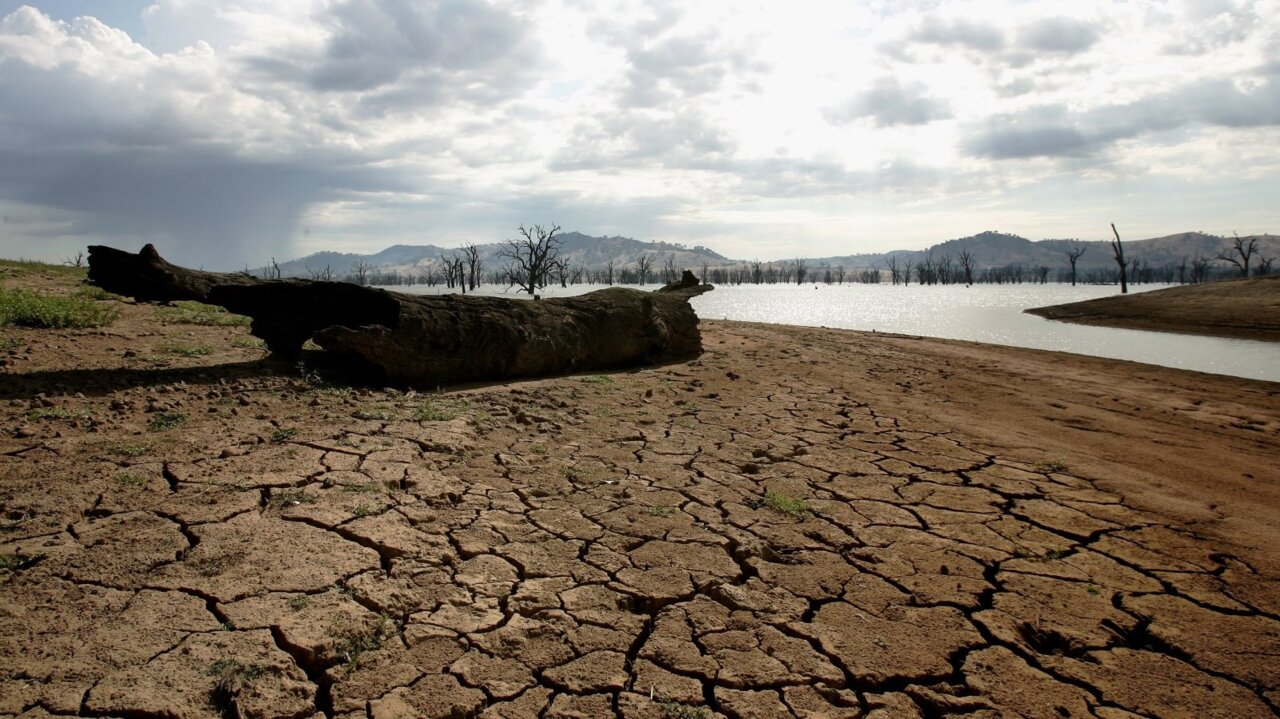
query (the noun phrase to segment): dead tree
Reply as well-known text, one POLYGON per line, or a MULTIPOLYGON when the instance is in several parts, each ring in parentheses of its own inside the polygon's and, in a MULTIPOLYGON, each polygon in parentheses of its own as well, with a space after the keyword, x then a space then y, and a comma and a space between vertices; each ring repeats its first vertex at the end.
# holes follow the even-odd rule
POLYGON ((561 228, 556 224, 548 230, 539 224, 528 228, 522 225, 518 229, 522 239, 506 240, 504 249, 500 250, 498 255, 511 261, 505 276, 510 286, 518 285, 521 291, 531 295, 546 285, 557 265, 557 259, 562 240, 555 235, 561 228))
POLYGON ((1251 258, 1257 248, 1257 239, 1253 237, 1241 238, 1236 233, 1232 247, 1217 254, 1216 259, 1223 260, 1232 264, 1240 271, 1242 277, 1249 277, 1251 258), (1229 253, 1239 254, 1239 261, 1229 253))
POLYGON ((103 289, 144 301, 193 300, 218 305, 253 319, 250 330, 275 354, 286 359, 297 358, 306 340, 366 368, 372 380, 429 388, 462 382, 551 375, 695 358, 702 350, 697 318, 689 304, 689 299, 711 289, 687 271, 682 280, 653 293, 613 287, 574 297, 535 302, 508 298, 453 295, 431 296, 402 294, 345 283, 292 279, 264 280, 238 273, 213 273, 174 266, 162 259, 150 244, 137 254, 101 246, 89 247, 89 281, 103 289))
POLYGON ((807 268, 805 259, 801 258, 795 258, 789 262, 790 268, 794 273, 797 285, 803 284, 807 273, 807 268))
POLYGON ((1111 242, 1114 257, 1119 269, 1119 277, 1122 294, 1127 294, 1127 287, 1126 264, 1123 253, 1123 249, 1118 231, 1113 223, 1111 223, 1115 240, 1111 242))
POLYGON ((636 273, 639 285, 643 286, 648 283, 648 278, 652 270, 652 259, 645 254, 641 253, 637 258, 636 269, 636 273))
POLYGON ((1087 245, 1073 245, 1064 251, 1070 266, 1071 285, 1076 287, 1077 281, 1077 263, 1080 258, 1088 249, 1087 245))
POLYGON ((474 291, 481 282, 483 270, 483 261, 481 257, 479 248, 473 243, 465 243, 462 248, 462 257, 466 266, 466 271, 467 283, 470 289, 474 291))
POLYGON ((973 285, 973 253, 966 249, 960 250, 960 258, 957 260, 960 264, 960 269, 964 271, 964 283, 967 285, 973 285))

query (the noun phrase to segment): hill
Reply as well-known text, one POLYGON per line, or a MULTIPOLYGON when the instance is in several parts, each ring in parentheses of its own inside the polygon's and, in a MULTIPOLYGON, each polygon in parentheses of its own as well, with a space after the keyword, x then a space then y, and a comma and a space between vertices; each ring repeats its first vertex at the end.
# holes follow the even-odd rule
MULTIPOLYGON (((1078 271, 1109 270, 1115 267, 1108 241, 1082 241, 1062 239, 1031 240, 1015 234, 987 231, 970 236, 948 240, 924 249, 806 258, 808 267, 842 266, 850 270, 884 268, 890 257, 898 257, 901 264, 913 264, 932 255, 936 260, 948 256, 955 263, 963 252, 971 253, 976 269, 1016 264, 1031 267, 1066 268, 1068 248, 1085 248, 1077 263, 1078 271)), ((590 270, 604 268, 611 260, 616 268, 633 267, 641 255, 647 255, 658 268, 670 258, 680 268, 720 267, 748 265, 748 260, 731 258, 705 247, 663 242, 648 242, 620 236, 591 236, 577 231, 560 234, 562 242, 561 257, 590 270)), ((428 245, 395 245, 373 254, 322 252, 279 264, 283 277, 315 277, 327 271, 334 277, 345 277, 362 261, 371 269, 402 274, 420 273, 427 267, 439 264, 441 257, 456 254, 460 249, 428 245)), ((1192 262, 1197 257, 1211 260, 1231 247, 1231 239, 1199 232, 1185 232, 1157 238, 1124 242, 1126 257, 1156 267, 1192 262)), ((499 254, 505 246, 501 241, 476 245, 486 268, 493 271, 507 263, 499 254)), ((1262 257, 1280 258, 1280 235, 1258 235, 1254 267, 1262 257)))

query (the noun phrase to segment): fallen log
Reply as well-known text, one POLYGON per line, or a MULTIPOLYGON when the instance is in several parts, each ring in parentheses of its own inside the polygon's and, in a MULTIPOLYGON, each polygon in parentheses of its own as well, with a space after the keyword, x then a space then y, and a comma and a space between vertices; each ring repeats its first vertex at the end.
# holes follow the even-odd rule
POLYGON ((216 273, 179 267, 162 259, 152 244, 135 254, 103 246, 89 246, 89 282, 108 291, 146 301, 166 302, 192 300, 221 306, 232 312, 252 317, 251 331, 277 356, 294 360, 308 339, 330 352, 358 360, 380 373, 379 379, 406 385, 432 387, 471 381, 543 376, 683 360, 698 356, 702 351, 698 320, 688 301, 711 288, 686 271, 681 280, 652 293, 613 287, 574 297, 533 300, 458 295, 418 296, 338 282, 297 279, 259 279, 244 273, 216 273))

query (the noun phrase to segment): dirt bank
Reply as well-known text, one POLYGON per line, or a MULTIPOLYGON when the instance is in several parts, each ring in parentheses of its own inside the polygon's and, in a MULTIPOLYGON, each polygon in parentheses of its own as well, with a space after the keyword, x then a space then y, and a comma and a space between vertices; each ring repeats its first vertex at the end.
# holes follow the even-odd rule
POLYGON ((1051 319, 1086 324, 1273 341, 1280 341, 1280 274, 1261 277, 1183 286, 1128 295, 1123 295, 1025 310, 1029 313, 1051 319))
POLYGON ((631 717, 1265 717, 1280 708, 1280 471, 1280 386, 1070 355, 872 334, 725 322, 703 322, 706 354, 694 362, 629 372, 522 382, 435 394, 344 388, 302 368, 266 366, 245 328, 162 324, 153 307, 121 304, 121 319, 101 330, 0 330, 8 349, 0 378, 0 588, 0 716, 631 717))

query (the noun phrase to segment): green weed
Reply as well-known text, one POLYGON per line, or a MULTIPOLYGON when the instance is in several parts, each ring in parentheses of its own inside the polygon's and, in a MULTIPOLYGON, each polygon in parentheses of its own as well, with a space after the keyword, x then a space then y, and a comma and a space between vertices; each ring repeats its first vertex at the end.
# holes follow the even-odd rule
POLYGON ((116 442, 110 444, 105 447, 106 451, 115 455, 127 457, 138 457, 150 451, 152 447, 150 444, 137 444, 122 442, 116 442))
POLYGON ((294 437, 297 433, 297 430, 293 428, 280 428, 273 432, 270 438, 270 442, 274 444, 279 444, 287 441, 294 437))
POLYGON ((679 703, 671 700, 661 700, 657 702, 659 707, 662 711, 665 719, 706 719, 708 715, 703 707, 696 707, 679 703))
POLYGON ((1064 473, 1068 471, 1068 465, 1064 462, 1057 459, 1052 461, 1042 461, 1036 462, 1032 465, 1034 470, 1043 473, 1064 473))
POLYGON ((85 409, 73 410, 62 408, 54 407, 50 408, 38 408, 31 411, 27 414, 28 420, 47 419, 65 420, 74 426, 92 426, 95 422, 91 412, 85 409))
POLYGON ((194 301, 180 301, 171 306, 157 306, 156 314, 164 324, 181 324, 205 326, 249 326, 252 320, 248 317, 231 313, 222 307, 202 303, 194 301))
POLYGON ((16 554, 6 554, 0 555, 0 571, 21 571, 35 564, 44 558, 44 554, 38 554, 30 556, 14 553, 16 554))
POLYGON ((772 509, 795 516, 802 516, 811 510, 806 500, 788 495, 784 493, 767 490, 764 496, 763 505, 772 509))
POLYGON ((162 347, 161 350, 166 353, 176 355, 187 357, 201 357, 207 355, 212 352, 212 348, 202 345, 170 344, 162 347))
POLYGON ((615 383, 612 378, 602 375, 590 375, 579 378, 579 381, 590 384, 607 385, 611 385, 615 383))
POLYGON ((291 610, 296 612, 301 610, 307 606, 309 602, 309 597, 306 595, 301 595, 292 598, 288 601, 288 605, 291 610))
POLYGON ((106 301, 119 300, 123 299, 121 296, 107 291, 98 286, 85 284, 73 291, 72 296, 97 301, 106 301))
POLYGON ((186 423, 187 417, 185 413, 179 412, 160 412, 148 424, 149 431, 158 432, 167 431, 178 427, 186 423))
POLYGON ((25 341, 21 337, 15 336, 0 336, 0 352, 5 352, 15 350, 25 345, 25 341))
POLYGON ((665 518, 671 516, 674 510, 670 507, 662 506, 646 506, 641 511, 646 515, 665 518))
POLYGON ((362 408, 357 410, 352 414, 356 419, 378 421, 388 421, 396 419, 395 413, 389 410, 381 408, 362 408))
POLYGON ((81 297, 53 296, 27 290, 0 288, 0 326, 14 325, 37 328, 88 328, 105 326, 115 320, 119 314, 116 308, 97 304, 92 300, 81 297))

